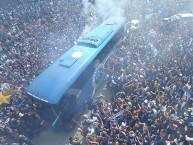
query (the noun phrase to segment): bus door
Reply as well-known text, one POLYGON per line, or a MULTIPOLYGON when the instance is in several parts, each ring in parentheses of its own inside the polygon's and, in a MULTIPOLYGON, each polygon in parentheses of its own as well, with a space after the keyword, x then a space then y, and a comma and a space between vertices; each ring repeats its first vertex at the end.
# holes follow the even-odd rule
POLYGON ((58 112, 56 113, 58 114, 56 118, 52 124, 52 127, 56 128, 56 126, 63 126, 70 127, 70 125, 69 125, 72 121, 72 119, 76 111, 75 109, 76 109, 77 104, 77 100, 81 92, 81 90, 79 89, 74 89, 70 88, 64 96, 63 98, 58 105, 54 107, 54 112, 58 112))

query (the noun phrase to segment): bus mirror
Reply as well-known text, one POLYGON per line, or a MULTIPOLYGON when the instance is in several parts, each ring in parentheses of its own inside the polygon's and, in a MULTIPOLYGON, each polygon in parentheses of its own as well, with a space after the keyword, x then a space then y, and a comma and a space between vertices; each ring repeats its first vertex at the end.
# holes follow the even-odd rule
POLYGON ((60 112, 58 116, 56 118, 52 124, 52 128, 54 129, 58 128, 56 127, 57 123, 58 122, 62 112, 60 112))

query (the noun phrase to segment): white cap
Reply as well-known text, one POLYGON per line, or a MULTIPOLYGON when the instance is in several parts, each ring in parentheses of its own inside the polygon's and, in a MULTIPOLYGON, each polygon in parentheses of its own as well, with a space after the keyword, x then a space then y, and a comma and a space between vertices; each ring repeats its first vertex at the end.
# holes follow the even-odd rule
POLYGON ((154 100, 150 102, 154 103, 152 104, 156 104, 156 101, 154 100))
POLYGON ((82 131, 79 127, 77 130, 77 131, 81 132, 82 131))
POLYGON ((82 116, 86 119, 89 117, 87 116, 89 115, 85 114, 82 116))
POLYGON ((144 103, 148 103, 148 102, 147 98, 145 101, 144 99, 144 103))
POLYGON ((23 117, 25 115, 20 112, 19 115, 19 117, 23 117))
POLYGON ((126 123, 122 122, 122 126, 125 127, 126 125, 126 123))
POLYGON ((157 114, 157 110, 155 109, 153 109, 153 113, 156 114, 157 114))
POLYGON ((167 110, 166 106, 162 106, 162 109, 161 110, 165 112, 167 110))
POLYGON ((94 121, 98 120, 96 116, 95 118, 93 115, 93 119, 94 121))

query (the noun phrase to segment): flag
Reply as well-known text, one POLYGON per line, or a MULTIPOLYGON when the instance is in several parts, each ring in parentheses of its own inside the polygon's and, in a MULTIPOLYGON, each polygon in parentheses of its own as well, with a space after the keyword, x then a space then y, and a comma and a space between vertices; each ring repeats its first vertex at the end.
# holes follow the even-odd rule
POLYGON ((156 57, 158 53, 157 49, 152 45, 154 44, 150 44, 152 52, 153 52, 153 56, 156 57))
POLYGON ((3 95, 1 91, 0 94, 0 105, 4 103, 6 104, 10 104, 8 100, 10 99, 10 95, 6 96, 3 95))
POLYGON ((120 111, 107 119, 108 121, 111 120, 112 120, 121 115, 124 113, 124 110, 122 110, 120 111))

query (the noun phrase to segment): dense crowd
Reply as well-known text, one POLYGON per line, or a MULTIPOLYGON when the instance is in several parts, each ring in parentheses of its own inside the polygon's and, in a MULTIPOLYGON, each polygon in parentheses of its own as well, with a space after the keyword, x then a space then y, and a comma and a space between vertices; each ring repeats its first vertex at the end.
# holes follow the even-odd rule
MULTIPOLYGON (((101 95, 94 101, 92 110, 90 116, 84 115, 80 126, 80 130, 87 143, 92 144, 130 144, 147 145, 154 144, 158 145, 169 144, 192 144, 193 136, 193 129, 191 124, 193 113, 192 103, 193 99, 193 80, 192 71, 193 65, 191 61, 193 56, 193 35, 190 28, 169 23, 165 25, 160 15, 147 7, 147 12, 155 14, 152 19, 144 19, 139 28, 130 32, 125 41, 105 65, 107 72, 105 81, 107 89, 115 94, 110 100, 105 100, 101 95)), ((0 17, 0 45, 4 52, 6 52, 9 58, 3 64, 1 61, 0 74, 0 90, 5 94, 11 94, 10 104, 2 104, 0 110, 0 144, 31 144, 31 139, 41 131, 44 127, 44 122, 39 115, 35 105, 25 94, 25 89, 34 78, 50 65, 63 53, 72 46, 78 38, 87 22, 82 12, 82 6, 73 1, 59 0, 55 1, 44 1, 36 3, 22 4, 15 7, 9 12, 2 10, 0 17)), ((175 9, 170 11, 170 8, 147 1, 148 4, 155 9, 166 10, 164 16, 173 14, 181 8, 181 2, 175 9)))
POLYGON ((192 74, 193 64, 191 60, 193 59, 193 40, 192 27, 189 27, 183 24, 178 25, 176 22, 164 22, 160 15, 156 15, 152 20, 144 20, 137 29, 133 30, 120 47, 110 58, 104 68, 107 70, 105 84, 107 90, 114 93, 109 100, 103 98, 109 98, 109 96, 98 96, 93 102, 93 107, 90 115, 83 115, 79 130, 88 144, 102 144, 106 145, 110 144, 115 145, 154 145, 188 145, 193 144, 193 78, 192 74), (151 35, 153 31, 157 35, 151 35))
MULTIPOLYGON (((94 105, 90 116, 84 115, 81 123, 80 130, 88 143, 95 144, 110 144, 149 145, 153 144, 158 145, 170 144, 175 145, 181 144, 188 145, 193 143, 193 127, 191 123, 193 120, 193 80, 192 71, 193 65, 191 61, 193 57, 192 52, 193 42, 192 44, 193 37, 188 34, 184 37, 179 36, 178 38, 169 49, 167 48, 160 47, 156 56, 152 50, 146 37, 138 37, 131 46, 123 46, 117 51, 115 55, 111 57, 107 65, 108 71, 106 83, 107 89, 114 92, 117 95, 111 96, 111 100, 104 100, 102 96, 100 96, 94 101, 94 105)), ((160 42, 167 38, 160 38, 160 42)))
POLYGON ((0 43, 3 50, 9 57, 4 64, 1 61, 0 76, 0 81, 1 91, 5 93, 11 94, 10 104, 2 104, 0 110, 0 144, 24 143, 31 144, 30 140, 42 130, 44 122, 39 115, 35 105, 31 101, 25 93, 25 89, 33 79, 58 58, 62 54, 73 45, 78 38, 84 27, 85 21, 81 12, 82 6, 74 1, 68 2, 64 0, 59 0, 57 1, 48 1, 24 3, 16 6, 9 12, 3 9, 0 18, 0 43))

